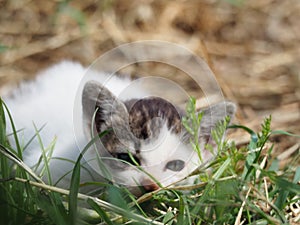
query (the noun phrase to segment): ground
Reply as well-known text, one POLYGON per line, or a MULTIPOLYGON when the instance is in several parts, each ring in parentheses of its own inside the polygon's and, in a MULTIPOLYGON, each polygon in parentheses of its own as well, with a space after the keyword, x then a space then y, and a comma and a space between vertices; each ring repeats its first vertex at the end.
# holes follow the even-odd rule
MULTIPOLYGON (((300 134, 300 4, 299 0, 243 0, 161 1, 155 0, 131 1, 127 0, 121 1, 106 0, 102 1, 87 0, 83 1, 41 1, 37 0, 27 1, 0 0, 0 84, 2 93, 18 82, 25 79, 32 79, 38 71, 50 65, 63 59, 73 59, 87 66, 104 53, 121 44, 134 41, 149 40, 162 40, 180 44, 186 47, 206 61, 214 72, 217 80, 226 98, 235 102, 238 106, 237 116, 234 122, 242 124, 258 131, 263 118, 271 114, 273 119, 272 128, 300 134)), ((176 71, 145 63, 134 67, 125 72, 133 74, 166 74, 195 96, 199 97, 198 91, 193 82, 187 81, 176 71)), ((285 165, 294 154, 299 154, 300 138, 279 135, 273 137, 272 141, 276 144, 276 153, 285 165)), ((245 144, 245 140, 250 140, 245 132, 237 131, 228 135, 240 145, 245 144)))

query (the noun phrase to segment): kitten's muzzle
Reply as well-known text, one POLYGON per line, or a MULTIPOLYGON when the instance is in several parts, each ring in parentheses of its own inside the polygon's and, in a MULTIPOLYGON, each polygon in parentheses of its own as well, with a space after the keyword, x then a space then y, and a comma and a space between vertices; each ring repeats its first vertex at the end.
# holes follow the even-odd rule
POLYGON ((159 188, 158 184, 153 181, 149 179, 144 179, 141 183, 142 187, 144 188, 146 192, 151 192, 159 189, 159 188))

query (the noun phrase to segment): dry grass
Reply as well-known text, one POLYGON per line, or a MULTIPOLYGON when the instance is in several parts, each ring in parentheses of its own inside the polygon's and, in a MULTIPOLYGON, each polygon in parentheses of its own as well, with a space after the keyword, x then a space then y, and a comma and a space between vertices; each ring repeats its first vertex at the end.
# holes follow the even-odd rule
MULTIPOLYGON (((7 87, 21 80, 32 78, 37 71, 51 64, 67 58, 77 60, 87 65, 103 53, 120 44, 140 40, 164 40, 178 43, 188 48, 205 59, 214 71, 226 97, 236 102, 239 106, 237 121, 255 130, 266 115, 273 114, 273 129, 280 129, 300 134, 300 35, 299 30, 300 22, 300 2, 296 0, 257 0, 245 1, 239 0, 165 1, 152 0, 136 1, 115 1, 111 0, 99 1, 90 0, 80 1, 47 1, 29 0, 23 1, 1 0, 0 8, 0 85, 7 87)), ((278 135, 272 141, 277 142, 276 151, 278 155, 287 151, 282 159, 282 163, 288 163, 290 158, 299 148, 299 139, 278 135)), ((159 73, 162 69, 149 63, 132 69, 131 73, 148 73, 150 66, 152 71, 159 73)), ((191 83, 182 78, 180 74, 172 76, 194 95, 199 96, 197 91, 191 83)), ((244 144, 245 133, 234 133, 230 135, 239 144, 244 144)))

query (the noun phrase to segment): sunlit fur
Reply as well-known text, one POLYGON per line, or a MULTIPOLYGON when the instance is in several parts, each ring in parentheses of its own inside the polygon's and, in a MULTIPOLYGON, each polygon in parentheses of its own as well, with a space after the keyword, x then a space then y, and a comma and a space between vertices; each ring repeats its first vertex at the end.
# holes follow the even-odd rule
MULTIPOLYGON (((144 186, 146 190, 157 189, 156 180, 164 186, 169 185, 185 177, 200 165, 198 157, 187 139, 187 133, 183 127, 175 133, 173 125, 167 122, 167 118, 163 118, 160 123, 154 120, 157 118, 148 118, 153 121, 147 125, 149 139, 138 138, 131 133, 129 126, 130 114, 126 104, 134 99, 139 99, 147 94, 147 91, 137 88, 127 91, 125 95, 121 93, 132 81, 128 78, 114 76, 108 81, 109 74, 89 70, 76 63, 65 61, 50 68, 40 73, 34 81, 24 82, 12 92, 5 95, 4 100, 12 113, 15 125, 19 131, 18 135, 23 146, 43 127, 39 134, 42 141, 42 146, 36 137, 24 151, 24 161, 30 166, 34 166, 38 161, 42 149, 47 149, 55 139, 53 158, 50 163, 51 175, 54 183, 67 173, 71 171, 80 152, 96 132, 100 132, 113 127, 113 132, 101 139, 106 142, 96 143, 96 151, 92 148, 86 154, 86 161, 82 161, 83 167, 81 177, 81 182, 94 180, 99 181, 104 181, 99 173, 98 161, 94 158, 98 153, 102 156, 113 181, 126 186, 135 194, 140 195, 140 186, 144 186), (128 151, 140 161, 140 166, 126 164, 118 161, 112 157, 122 152, 127 153, 128 151), (167 163, 179 159, 184 161, 184 168, 179 171, 173 171, 165 167, 167 163), (100 112, 95 112, 95 106, 99 108, 100 112), (95 121, 99 123, 91 129, 95 121), (153 180, 147 173, 151 174, 155 179, 153 180), (65 158, 70 161, 58 159, 65 158), (98 94, 101 90, 102 96, 98 94), (85 75, 87 71, 89 76, 85 75)), ((205 110, 202 132, 208 137, 213 126, 226 115, 233 116, 235 109, 233 103, 223 102, 218 106, 205 110), (225 113, 220 112, 223 106, 225 113)), ((70 173, 57 184, 62 187, 68 188, 70 180, 70 173)), ((203 149, 204 161, 209 160, 213 154, 203 149)), ((202 149, 206 143, 202 141, 200 145, 202 149)), ((12 145, 14 145, 13 138, 10 138, 12 145)), ((10 125, 7 132, 11 132, 10 125)), ((200 136, 199 141, 204 139, 200 136)))

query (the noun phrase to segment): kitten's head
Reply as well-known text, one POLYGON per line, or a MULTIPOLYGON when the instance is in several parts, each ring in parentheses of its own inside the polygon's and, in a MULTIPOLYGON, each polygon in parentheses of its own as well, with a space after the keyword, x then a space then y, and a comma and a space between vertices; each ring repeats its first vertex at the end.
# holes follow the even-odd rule
MULTIPOLYGON (((141 99, 133 99, 122 101, 115 96, 106 88, 102 85, 91 80, 85 84, 82 99, 84 126, 90 140, 96 134, 106 131, 109 131, 96 142, 96 150, 89 159, 93 158, 98 154, 106 167, 110 174, 109 178, 126 186, 135 194, 139 193, 139 187, 143 187, 147 192, 158 188, 157 181, 163 186, 167 186, 185 177, 195 170, 201 164, 197 153, 192 147, 190 143, 190 135, 182 125, 181 120, 185 113, 185 111, 174 106, 170 102, 158 97, 149 97, 141 99)), ((201 111, 203 115, 198 139, 200 144, 201 154, 203 158, 203 163, 211 159, 214 155, 209 151, 204 148, 208 144, 214 145, 211 135, 211 130, 215 128, 216 124, 227 116, 233 117, 235 110, 235 104, 228 102, 223 102, 205 109, 201 111)), ((94 168, 100 168, 96 165, 100 160, 89 160, 94 168)))

